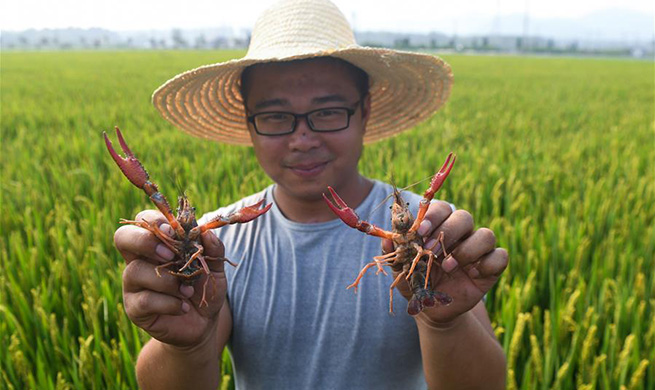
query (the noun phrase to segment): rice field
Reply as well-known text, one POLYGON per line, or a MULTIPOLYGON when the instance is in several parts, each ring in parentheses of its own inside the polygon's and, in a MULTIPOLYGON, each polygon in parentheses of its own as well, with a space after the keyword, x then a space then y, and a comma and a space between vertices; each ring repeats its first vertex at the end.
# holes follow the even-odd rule
MULTIPOLYGON (((447 56, 456 76, 451 100, 443 110, 413 131, 366 147, 360 166, 362 173, 386 181, 392 173, 400 186, 428 177, 451 149, 458 154, 458 163, 439 196, 474 214, 478 226, 490 226, 510 255, 510 267, 489 295, 487 305, 497 335, 508 356, 508 389, 619 389, 642 390, 655 388, 655 95, 654 62, 602 59, 447 56)), ((240 56, 243 52, 124 52, 1 53, 0 322, 0 389, 136 389, 134 366, 138 352, 149 337, 129 322, 122 307, 121 287, 122 259, 112 244, 118 219, 152 207, 145 196, 122 178, 106 151, 100 134, 116 125, 123 129, 163 191, 171 199, 184 188, 199 211, 207 211, 232 202, 270 183, 258 166, 251 149, 214 144, 187 136, 162 120, 149 103, 150 93, 164 81, 183 70, 240 56)), ((229 359, 222 363, 225 389, 231 387, 229 359)))

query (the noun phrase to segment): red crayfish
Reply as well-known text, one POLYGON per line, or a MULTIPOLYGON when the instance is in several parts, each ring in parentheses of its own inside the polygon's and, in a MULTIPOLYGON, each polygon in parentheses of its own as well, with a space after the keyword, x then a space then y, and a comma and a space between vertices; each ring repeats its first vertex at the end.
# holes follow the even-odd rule
POLYGON ((121 223, 136 225, 150 231, 167 247, 175 254, 174 260, 155 267, 156 274, 161 277, 160 270, 167 269, 169 273, 181 279, 183 284, 191 284, 204 273, 208 276, 203 286, 203 293, 200 306, 208 305, 206 298, 206 289, 209 278, 213 276, 206 261, 225 261, 236 267, 234 263, 223 257, 211 257, 203 254, 203 247, 201 241, 201 233, 229 224, 242 223, 251 221, 268 211, 273 204, 269 204, 260 209, 264 201, 263 199, 255 204, 243 208, 227 216, 218 216, 202 225, 198 225, 195 215, 195 208, 191 206, 185 195, 178 197, 177 217, 174 216, 167 200, 159 191, 157 185, 149 180, 149 176, 145 169, 128 147, 118 127, 116 127, 117 137, 126 157, 121 157, 114 149, 107 135, 103 132, 107 148, 112 157, 118 166, 131 183, 145 192, 164 216, 172 228, 174 237, 171 237, 160 230, 158 226, 145 221, 134 221, 121 219, 121 223))
POLYGON ((377 267, 377 273, 386 273, 382 266, 389 266, 397 275, 390 287, 390 306, 389 310, 393 315, 393 290, 403 278, 408 279, 413 295, 409 301, 407 310, 410 315, 417 315, 426 307, 434 307, 437 302, 445 306, 452 302, 452 298, 443 292, 435 291, 430 287, 430 274, 432 266, 437 260, 438 252, 443 252, 443 259, 447 258, 444 241, 443 232, 439 234, 435 245, 430 248, 424 248, 424 238, 418 234, 417 230, 424 219, 430 203, 436 193, 441 187, 453 167, 456 157, 453 153, 450 153, 442 167, 434 176, 419 205, 418 213, 415 219, 409 210, 409 204, 404 202, 398 190, 394 188, 394 202, 392 206, 391 217, 392 231, 386 231, 366 221, 361 220, 352 208, 345 203, 332 188, 327 186, 336 203, 332 203, 324 193, 323 196, 328 205, 337 216, 350 227, 355 228, 369 235, 392 240, 395 251, 383 255, 374 257, 374 261, 368 264, 362 269, 354 282, 346 288, 356 288, 369 267, 377 267))

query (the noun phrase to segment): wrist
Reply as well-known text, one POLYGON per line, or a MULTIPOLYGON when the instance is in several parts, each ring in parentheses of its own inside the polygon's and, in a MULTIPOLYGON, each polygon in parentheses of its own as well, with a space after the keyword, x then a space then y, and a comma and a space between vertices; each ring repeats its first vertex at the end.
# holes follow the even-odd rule
POLYGON ((473 314, 470 310, 466 312, 461 314, 450 320, 446 321, 436 321, 433 319, 424 311, 415 316, 415 320, 418 326, 426 328, 432 330, 440 332, 445 332, 454 330, 462 327, 466 325, 470 319, 473 319, 473 314))
POLYGON ((220 357, 220 351, 218 350, 217 331, 216 321, 207 331, 205 335, 198 343, 191 345, 179 345, 171 344, 156 340, 160 345, 161 350, 175 358, 188 360, 198 364, 213 362, 220 357))

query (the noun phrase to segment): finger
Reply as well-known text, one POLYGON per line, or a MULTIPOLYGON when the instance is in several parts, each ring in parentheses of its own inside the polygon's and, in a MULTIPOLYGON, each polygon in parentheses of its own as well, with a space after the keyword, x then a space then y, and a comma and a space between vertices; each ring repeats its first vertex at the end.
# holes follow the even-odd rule
POLYGON ((136 293, 124 293, 125 310, 131 320, 137 324, 143 320, 143 319, 159 315, 184 315, 190 308, 190 304, 179 298, 149 290, 143 290, 136 293))
MULTIPOLYGON (((135 220, 147 222, 153 226, 157 226, 162 232, 170 237, 175 237, 175 234, 166 217, 158 210, 151 210, 144 210, 140 212, 135 216, 135 220)), ((173 252, 165 245, 161 243, 155 247, 156 253, 161 257, 167 261, 171 260, 174 256, 173 252)))
POLYGON ((384 254, 386 254, 394 251, 394 248, 393 241, 388 239, 383 239, 381 240, 382 252, 384 254))
POLYGON ((212 272, 209 274, 202 274, 202 276, 193 282, 193 285, 189 286, 193 293, 189 300, 192 304, 195 307, 205 314, 211 314, 216 312, 220 308, 226 297, 227 284, 224 273, 212 272))
MULTIPOLYGON (((174 259, 174 253, 162 243, 154 234, 147 230, 137 226, 131 225, 125 225, 117 229, 114 235, 114 244, 128 264, 138 258, 146 259, 156 263, 166 262, 174 259)), ((166 230, 168 225, 162 225, 162 230, 166 230)))
POLYGON ((482 228, 477 230, 470 236, 457 245, 452 254, 457 260, 460 266, 464 266, 479 261, 481 257, 493 251, 496 245, 496 238, 493 232, 487 228, 482 228))
MULTIPOLYGON (((440 224, 427 241, 425 245, 426 248, 432 248, 436 244, 436 240, 440 233, 444 232, 444 241, 447 251, 454 247, 455 244, 465 239, 473 233, 474 223, 473 218, 470 213, 464 210, 457 210, 451 213, 444 222, 440 224)), ((435 254, 439 256, 441 249, 435 249, 435 254)))
MULTIPOLYGON (((501 275, 507 267, 509 262, 508 252, 503 248, 498 248, 490 253, 482 257, 478 263, 472 269, 477 270, 478 275, 471 276, 475 278, 496 277, 501 275)), ((470 276, 470 269, 469 274, 470 276)))
POLYGON ((159 210, 147 209, 149 210, 144 210, 138 213, 135 217, 135 221, 144 221, 154 225, 158 226, 167 221, 163 214, 159 210))
POLYGON ((419 226, 418 233, 423 237, 430 237, 436 228, 444 222, 452 213, 452 209, 449 203, 442 201, 437 201, 430 204, 425 216, 425 218, 419 226))
POLYGON ((137 259, 127 264, 123 273, 123 288, 126 293, 135 293, 145 290, 149 290, 181 298, 185 298, 193 294, 186 294, 180 288, 180 282, 178 278, 172 275, 165 269, 160 270, 160 276, 158 276, 154 265, 144 260, 137 259))
MULTIPOLYGON (((224 273, 225 264, 228 260, 236 266, 239 264, 224 257, 203 257, 209 269, 213 273, 224 273)), ((232 265, 228 263, 228 266, 234 266, 232 265)))
POLYGON ((207 231, 201 234, 202 245, 204 249, 203 252, 206 256, 215 257, 224 257, 224 245, 212 231, 207 231))

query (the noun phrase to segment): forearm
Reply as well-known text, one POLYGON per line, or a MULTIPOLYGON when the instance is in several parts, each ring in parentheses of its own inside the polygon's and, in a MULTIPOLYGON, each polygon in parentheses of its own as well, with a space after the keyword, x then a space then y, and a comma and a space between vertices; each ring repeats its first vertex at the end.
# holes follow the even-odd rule
POLYGON ((416 320, 419 333, 421 349, 426 380, 430 389, 504 389, 506 376, 506 360, 504 352, 494 336, 489 333, 470 310, 458 318, 447 327, 439 327, 431 323, 422 315, 417 316, 416 320))
POLYGON ((217 389, 220 383, 220 361, 223 345, 218 344, 216 337, 212 337, 201 346, 191 349, 181 349, 161 342, 152 338, 143 348, 138 358, 136 368, 137 380, 141 389, 217 389))

